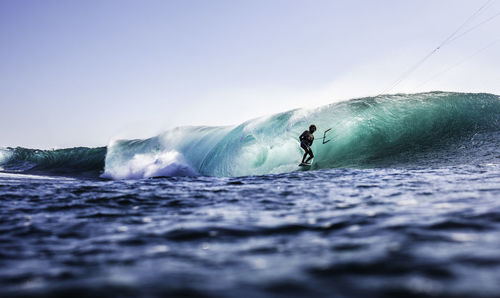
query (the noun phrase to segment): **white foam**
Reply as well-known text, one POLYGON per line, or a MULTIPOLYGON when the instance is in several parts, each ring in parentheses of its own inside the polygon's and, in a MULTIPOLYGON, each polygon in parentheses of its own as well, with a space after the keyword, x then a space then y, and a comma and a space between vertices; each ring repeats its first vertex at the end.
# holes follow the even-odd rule
POLYGON ((110 166, 106 165, 105 173, 101 177, 115 179, 141 179, 162 176, 195 176, 198 174, 187 165, 183 157, 179 152, 173 151, 139 154, 135 154, 131 159, 123 161, 118 164, 115 163, 110 166))
POLYGON ((11 155, 12 153, 7 150, 8 149, 0 148, 0 164, 4 163, 6 159, 8 159, 11 155))
POLYGON ((65 181, 76 180, 72 178, 63 177, 45 176, 41 175, 37 175, 18 173, 0 173, 0 178, 5 179, 20 180, 24 179, 28 179, 33 180, 33 179, 46 180, 56 180, 61 181, 63 180, 65 181))
POLYGON ((7 158, 8 160, 12 154, 12 153, 7 150, 8 149, 0 148, 0 171, 4 170, 3 169, 2 164, 6 162, 7 158))

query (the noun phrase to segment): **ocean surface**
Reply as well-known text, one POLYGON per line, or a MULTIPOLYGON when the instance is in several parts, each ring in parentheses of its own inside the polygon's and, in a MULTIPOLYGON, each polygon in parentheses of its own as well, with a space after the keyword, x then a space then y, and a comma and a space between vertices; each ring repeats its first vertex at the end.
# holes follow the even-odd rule
POLYGON ((253 120, 231 127, 179 127, 147 139, 114 140, 105 147, 46 150, 18 148, 0 148, 0 297, 389 297, 500 297, 500 99, 497 95, 434 92, 417 94, 400 94, 350 100, 310 110, 295 110, 253 120), (312 149, 316 156, 310 170, 297 167, 302 155, 297 137, 313 122, 318 128, 312 149))

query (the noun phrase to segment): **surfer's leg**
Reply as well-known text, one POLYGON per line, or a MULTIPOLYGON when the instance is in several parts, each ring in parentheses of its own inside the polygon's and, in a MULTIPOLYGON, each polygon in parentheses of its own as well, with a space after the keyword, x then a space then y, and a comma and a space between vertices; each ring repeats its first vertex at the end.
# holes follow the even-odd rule
POLYGON ((307 156, 309 153, 310 149, 307 145, 306 146, 304 142, 301 142, 301 147, 305 152, 302 159, 302 163, 304 163, 307 156))
POLYGON ((310 155, 308 159, 306 161, 307 164, 313 157, 314 159, 314 155, 311 149, 309 147, 309 150, 305 153, 310 155))
POLYGON ((301 164, 302 162, 303 164, 308 154, 308 152, 306 151, 303 156, 301 164))

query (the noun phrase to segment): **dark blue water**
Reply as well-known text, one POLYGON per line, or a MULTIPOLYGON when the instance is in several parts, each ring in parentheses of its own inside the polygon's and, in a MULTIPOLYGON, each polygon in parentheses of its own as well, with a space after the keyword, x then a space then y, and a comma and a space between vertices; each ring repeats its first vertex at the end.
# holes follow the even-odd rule
POLYGON ((381 296, 469 296, 498 297, 500 290, 500 166, 497 158, 494 163, 472 165, 414 168, 336 169, 239 178, 166 178, 129 181, 105 181, 7 174, 0 174, 0 296, 88 297, 109 296, 186 296, 229 297, 240 296, 312 297, 381 296))

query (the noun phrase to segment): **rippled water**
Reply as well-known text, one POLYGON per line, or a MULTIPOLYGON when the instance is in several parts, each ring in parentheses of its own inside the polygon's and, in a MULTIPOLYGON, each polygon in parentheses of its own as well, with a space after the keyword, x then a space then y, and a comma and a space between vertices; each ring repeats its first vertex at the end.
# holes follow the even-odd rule
POLYGON ((0 296, 94 297, 101 296, 187 296, 231 297, 274 296, 280 297, 317 296, 341 297, 350 296, 470 296, 499 297, 500 286, 500 164, 381 169, 338 169, 238 178, 165 178, 128 181, 81 180, 0 173, 0 296))

